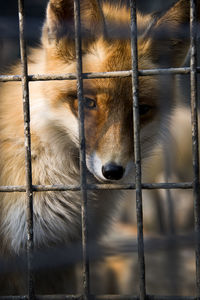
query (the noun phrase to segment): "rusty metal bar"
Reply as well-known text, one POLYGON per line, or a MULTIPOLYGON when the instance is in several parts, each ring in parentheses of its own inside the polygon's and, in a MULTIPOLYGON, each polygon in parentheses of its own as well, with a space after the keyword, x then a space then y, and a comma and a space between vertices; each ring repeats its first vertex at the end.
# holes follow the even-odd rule
POLYGON ((20 50, 22 69, 22 78, 23 100, 24 124, 25 149, 25 159, 26 181, 26 189, 27 207, 26 212, 27 220, 26 225, 27 223, 27 258, 28 266, 27 264, 28 272, 28 299, 30 300, 34 299, 34 277, 32 269, 33 261, 33 200, 32 181, 32 177, 31 154, 31 145, 30 126, 30 122, 29 99, 29 91, 28 74, 27 57, 25 41, 24 36, 24 0, 18 0, 19 18, 19 26, 20 50))
MULTIPOLYGON (((167 75, 173 75, 180 74, 185 75, 190 74, 190 67, 183 67, 179 68, 170 68, 152 69, 138 70, 138 76, 146 76, 167 75)), ((29 75, 28 78, 29 81, 41 81, 62 80, 76 80, 78 76, 74 73, 68 73, 66 74, 59 74, 55 75, 47 74, 37 74, 29 75)), ((82 78, 85 79, 105 78, 124 77, 130 77, 132 74, 132 70, 127 70, 129 71, 120 71, 104 72, 82 73, 82 78)), ((23 76, 19 75, 0 75, 0 82, 21 81, 23 76)), ((200 67, 197 67, 197 72, 200 73, 200 67)))
MULTIPOLYGON (((137 300, 141 299, 137 296, 127 295, 91 295, 88 300, 137 300)), ((83 300, 82 295, 37 295, 34 300, 83 300)), ((146 298, 148 300, 196 300, 196 297, 188 296, 165 296, 151 295, 147 295, 146 298)), ((28 300, 28 296, 0 296, 0 300, 28 300)))
POLYGON ((145 267, 144 249, 143 230, 143 215, 142 200, 141 169, 141 160, 140 137, 140 129, 139 106, 138 95, 139 95, 138 72, 138 63, 137 40, 137 31, 136 8, 136 0, 130 0, 131 20, 131 45, 132 67, 132 83, 133 105, 133 119, 134 141, 135 168, 136 170, 135 180, 136 194, 136 204, 137 226, 138 252, 139 273, 140 291, 140 299, 143 300, 146 298, 145 267))
POLYGON ((195 230, 196 242, 195 246, 196 254, 196 287, 197 299, 200 299, 200 202, 199 169, 199 154, 198 131, 198 110, 197 87, 197 43, 196 45, 197 37, 197 26, 196 22, 197 18, 197 0, 190 0, 190 32, 191 44, 190 67, 191 71, 190 73, 191 95, 191 106, 192 128, 192 139, 193 161, 193 170, 194 174, 193 181, 194 206, 195 230))
MULTIPOLYGON (((181 182, 179 183, 142 183, 142 189, 192 189, 193 187, 193 183, 191 182, 181 182)), ((51 191, 79 191, 81 190, 80 185, 66 185, 58 184, 56 185, 32 185, 32 189, 34 192, 51 191)), ((135 184, 86 184, 87 190, 121 190, 134 190, 135 188, 135 184)), ((0 192, 26 192, 26 187, 24 186, 0 186, 0 192)))
POLYGON ((77 88, 78 102, 79 124, 79 132, 80 152, 79 150, 80 158, 80 174, 81 178, 80 180, 82 196, 82 240, 83 262, 83 288, 84 296, 83 294, 84 300, 89 299, 89 294, 90 290, 89 283, 89 269, 88 234, 88 224, 87 218, 88 220, 87 201, 87 192, 86 157, 86 146, 85 141, 84 118, 84 114, 83 89, 82 66, 82 60, 81 37, 81 33, 80 10, 80 0, 74 0, 74 13, 75 35, 76 58, 77 64, 77 88))

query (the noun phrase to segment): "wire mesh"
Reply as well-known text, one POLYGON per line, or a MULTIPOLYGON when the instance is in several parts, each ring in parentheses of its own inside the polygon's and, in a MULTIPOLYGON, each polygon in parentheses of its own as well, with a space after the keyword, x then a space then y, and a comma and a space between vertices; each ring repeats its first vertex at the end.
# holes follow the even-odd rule
POLYGON ((0 299, 85 299, 121 299, 125 300, 134 299, 148 299, 152 300, 183 299, 200 299, 200 219, 199 186, 198 128, 197 109, 197 75, 200 71, 200 67, 197 67, 196 50, 196 12, 197 0, 190 0, 190 24, 191 46, 191 58, 190 67, 161 69, 142 70, 138 70, 137 59, 137 37, 136 14, 136 1, 130 0, 131 15, 132 49, 132 70, 97 73, 82 73, 82 66, 81 40, 80 27, 80 0, 74 0, 75 31, 77 66, 77 74, 43 75, 28 75, 26 49, 24 37, 24 0, 18 0, 19 8, 19 15, 20 45, 22 68, 22 75, 0 75, 0 82, 17 81, 21 81, 23 90, 24 124, 26 167, 26 186, 0 186, 0 192, 26 192, 27 198, 27 242, 28 264, 28 296, 1 296, 0 299), (191 106, 192 116, 193 150, 194 181, 177 183, 176 182, 166 183, 141 183, 141 165, 139 131, 138 94, 138 76, 161 75, 168 74, 190 74, 191 78, 191 106), (196 269, 197 297, 162 296, 146 295, 144 250, 143 235, 142 196, 142 189, 193 189, 194 193, 195 228, 196 246, 196 269), (135 189, 136 191, 138 238, 138 252, 140 279, 140 296, 103 295, 101 296, 90 295, 89 282, 89 266, 87 230, 87 190, 96 190, 98 189, 124 190, 135 189), (84 124, 83 93, 83 79, 125 77, 132 77, 133 95, 133 110, 134 130, 136 173, 136 184, 88 184, 86 176, 85 149, 84 124), (34 296, 33 252, 33 192, 52 191, 69 191, 81 191, 83 200, 82 209, 83 265, 83 275, 84 295, 52 295, 34 296), (31 156, 30 121, 29 104, 29 81, 49 81, 51 80, 77 80, 77 85, 79 104, 80 161, 80 168, 81 180, 80 185, 76 186, 66 185, 32 185, 31 156))

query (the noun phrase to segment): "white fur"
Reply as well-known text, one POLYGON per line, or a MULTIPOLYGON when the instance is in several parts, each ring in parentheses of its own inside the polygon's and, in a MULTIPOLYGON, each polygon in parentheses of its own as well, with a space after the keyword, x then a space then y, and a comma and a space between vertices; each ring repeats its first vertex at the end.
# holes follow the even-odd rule
MULTIPOLYGON (((107 181, 107 179, 103 176, 102 169, 103 165, 101 160, 98 154, 94 151, 91 155, 87 155, 87 159, 86 159, 88 170, 99 180, 107 181)), ((125 167, 125 171, 123 177, 120 181, 118 180, 119 183, 124 182, 128 180, 128 178, 126 177, 130 176, 130 173, 134 173, 134 168, 135 166, 133 161, 129 161, 125 167)), ((133 181, 135 177, 131 177, 131 181, 133 181)), ((109 162, 110 161, 106 162, 109 163, 109 162)))
POLYGON ((93 175, 94 173, 94 176, 101 180, 105 180, 107 179, 103 176, 102 171, 102 166, 103 166, 100 158, 96 152, 94 152, 90 155, 87 155, 86 162, 87 162, 87 166, 89 170, 93 175))

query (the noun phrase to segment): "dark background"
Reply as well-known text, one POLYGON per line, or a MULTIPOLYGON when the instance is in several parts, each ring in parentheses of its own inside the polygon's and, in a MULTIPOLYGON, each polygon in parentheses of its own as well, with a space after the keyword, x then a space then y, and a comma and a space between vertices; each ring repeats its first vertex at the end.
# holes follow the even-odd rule
MULTIPOLYGON (((9 0, 3 1, 1 0, 0 19, 0 68, 3 72, 4 66, 7 66, 16 59, 19 55, 18 28, 18 0, 9 0)), ((25 32, 28 45, 33 46, 37 46, 40 38, 41 33, 41 29, 45 16, 45 10, 48 0, 25 0, 26 24, 26 28, 25 32)), ((171 4, 175 0, 138 0, 137 7, 144 13, 154 11, 158 11, 164 9, 171 4)), ((120 2, 129 3, 129 0, 109 0, 115 3, 120 2)))

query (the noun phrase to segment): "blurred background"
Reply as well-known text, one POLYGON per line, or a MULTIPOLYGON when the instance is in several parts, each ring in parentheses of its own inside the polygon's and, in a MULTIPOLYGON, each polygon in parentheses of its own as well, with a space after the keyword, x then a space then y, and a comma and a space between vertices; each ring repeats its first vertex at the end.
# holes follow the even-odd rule
MULTIPOLYGON (((146 272, 147 290, 148 294, 195 296, 195 260, 193 226, 193 205, 192 192, 187 190, 159 191, 144 191, 143 195, 146 272)), ((91 280, 92 292, 102 294, 106 293, 119 294, 138 294, 139 290, 138 279, 138 273, 136 231, 135 201, 133 192, 127 192, 127 198, 122 207, 116 223, 110 232, 101 242, 109 255, 100 259, 94 254, 94 260, 91 266, 91 280)), ((149 176, 144 178, 145 182, 171 182, 192 181, 191 137, 190 112, 188 108, 189 82, 189 75, 178 80, 177 88, 179 95, 179 109, 174 111, 170 128, 171 136, 167 142, 156 147, 153 161, 149 162, 149 176), (184 87, 180 90, 180 85, 184 87), (163 148, 168 150, 163 152, 163 148)), ((19 57, 18 24, 18 16, 17 1, 8 0, 1 1, 0 20, 0 67, 1 73, 19 57)), ((40 39, 41 29, 45 15, 47 0, 25 0, 26 26, 25 31, 28 46, 38 46, 40 39)), ((138 9, 144 13, 159 11, 165 9, 175 1, 165 0, 138 0, 138 9)), ((123 0, 113 0, 113 2, 123 2, 123 0)), ((79 278, 82 272, 77 272, 79 278)))
MULTIPOLYGON (((1 1, 0 20, 0 48, 1 52, 0 59, 0 69, 14 60, 19 56, 18 28, 18 24, 17 1, 8 0, 6 1, 1 1)), ((45 15, 45 10, 48 0, 25 0, 26 22, 26 36, 28 44, 32 46, 36 46, 40 39, 41 26, 42 26, 45 15)), ((163 0, 154 0, 150 1, 146 0, 138 0, 138 8, 143 12, 158 11, 161 9, 163 9, 173 2, 172 0, 165 1, 163 0)), ((113 0, 113 2, 120 2, 120 0, 113 0)), ((121 2, 128 2, 128 0, 121 0, 121 2)))

